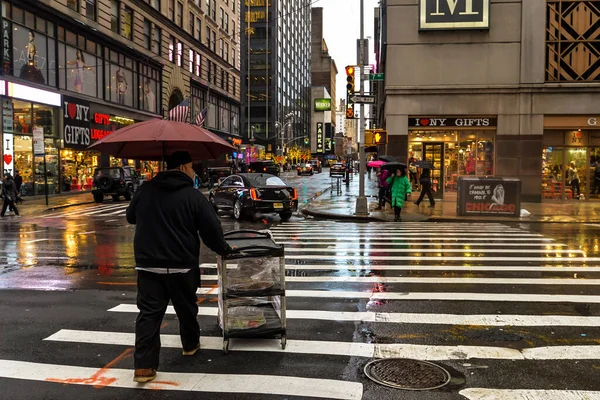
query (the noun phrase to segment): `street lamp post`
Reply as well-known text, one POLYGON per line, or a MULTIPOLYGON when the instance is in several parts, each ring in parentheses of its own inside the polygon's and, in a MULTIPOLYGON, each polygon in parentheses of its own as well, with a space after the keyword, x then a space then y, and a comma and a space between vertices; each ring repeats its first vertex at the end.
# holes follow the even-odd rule
MULTIPOLYGON (((359 145, 359 156, 360 160, 359 167, 359 196, 357 197, 355 209, 355 214, 360 215, 369 215, 368 202, 365 193, 365 177, 366 163, 365 146, 364 117, 364 104, 361 103, 360 108, 359 125, 358 129, 359 145)), ((358 64, 360 77, 360 92, 361 96, 364 95, 364 57, 366 49, 364 49, 364 0, 360 0, 360 47, 358 64)))

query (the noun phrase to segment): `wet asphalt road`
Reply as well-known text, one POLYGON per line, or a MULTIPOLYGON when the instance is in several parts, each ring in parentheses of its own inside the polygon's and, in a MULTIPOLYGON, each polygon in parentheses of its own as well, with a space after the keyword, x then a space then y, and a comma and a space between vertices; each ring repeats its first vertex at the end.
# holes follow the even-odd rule
MULTIPOLYGON (((223 355, 218 346, 221 333, 215 318, 215 256, 204 247, 201 256, 203 280, 199 302, 204 351, 195 358, 183 358, 177 347, 177 317, 168 313, 163 324, 163 339, 159 383, 147 386, 161 391, 131 390, 132 349, 135 315, 135 278, 132 243, 134 228, 127 225, 123 216, 126 203, 109 203, 81 206, 36 216, 0 221, 0 385, 3 399, 89 398, 94 399, 168 398, 233 399, 359 398, 370 399, 549 399, 549 392, 506 392, 501 390, 552 390, 595 391, 584 396, 580 393, 563 394, 565 399, 600 399, 599 369, 600 277, 600 226, 552 224, 485 224, 347 223, 306 220, 298 215, 283 225, 275 215, 256 222, 238 222, 223 214, 223 230, 271 228, 276 240, 286 246, 289 348, 282 354, 277 342, 232 342, 230 355, 223 355), (411 392, 382 388, 366 379, 361 369, 375 356, 416 358, 438 362, 450 370, 454 379, 445 389, 427 392, 411 392), (198 384, 200 393, 186 392, 202 373, 212 374, 198 384), (250 379, 258 388, 242 381, 249 374, 259 375, 250 379)), ((327 174, 298 178, 291 174, 285 178, 298 187, 301 203, 328 185, 327 174)))

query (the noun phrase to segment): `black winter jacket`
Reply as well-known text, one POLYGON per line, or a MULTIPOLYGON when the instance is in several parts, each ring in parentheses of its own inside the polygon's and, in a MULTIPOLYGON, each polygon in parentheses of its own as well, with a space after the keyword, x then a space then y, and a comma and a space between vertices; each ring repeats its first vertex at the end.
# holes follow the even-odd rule
POLYGON ((137 267, 188 268, 199 268, 200 240, 198 233, 205 244, 217 254, 224 255, 232 250, 224 239, 220 221, 214 210, 204 195, 193 188, 193 180, 181 171, 163 171, 150 181, 143 184, 135 194, 126 212, 127 222, 137 225, 134 240, 134 250, 137 267))

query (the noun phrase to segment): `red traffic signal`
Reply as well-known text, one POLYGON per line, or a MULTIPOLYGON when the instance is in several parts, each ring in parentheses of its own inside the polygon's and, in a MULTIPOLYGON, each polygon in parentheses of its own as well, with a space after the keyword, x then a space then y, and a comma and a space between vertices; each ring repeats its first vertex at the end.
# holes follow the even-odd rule
POLYGON ((354 66, 348 66, 344 69, 346 69, 346 74, 349 76, 354 76, 354 72, 355 70, 354 66))

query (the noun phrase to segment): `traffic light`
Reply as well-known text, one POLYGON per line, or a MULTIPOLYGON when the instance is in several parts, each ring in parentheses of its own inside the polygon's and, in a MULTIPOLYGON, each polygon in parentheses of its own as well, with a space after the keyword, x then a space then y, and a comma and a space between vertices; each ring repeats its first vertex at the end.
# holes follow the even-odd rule
POLYGON ((307 145, 309 144, 309 138, 307 137, 305 138, 304 139, 304 144, 307 145))
POLYGON ((354 66, 348 66, 346 67, 347 81, 347 90, 348 94, 353 95, 354 95, 355 91, 355 81, 354 74, 355 70, 354 66))
POLYGON ((348 107, 346 113, 346 118, 349 119, 353 119, 354 117, 354 110, 350 107, 348 107))
POLYGON ((374 145, 382 145, 387 144, 387 132, 385 131, 375 131, 374 133, 373 131, 372 141, 374 145))

